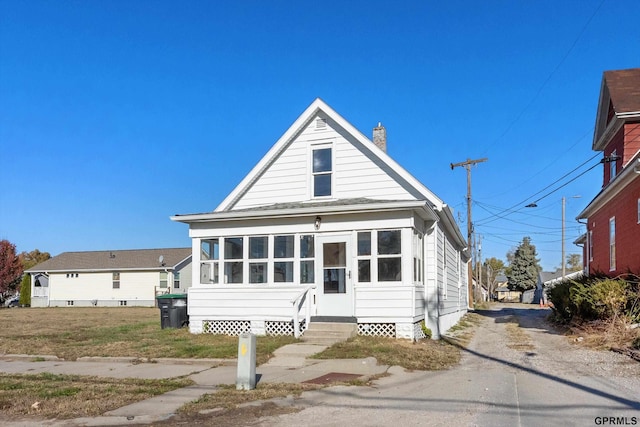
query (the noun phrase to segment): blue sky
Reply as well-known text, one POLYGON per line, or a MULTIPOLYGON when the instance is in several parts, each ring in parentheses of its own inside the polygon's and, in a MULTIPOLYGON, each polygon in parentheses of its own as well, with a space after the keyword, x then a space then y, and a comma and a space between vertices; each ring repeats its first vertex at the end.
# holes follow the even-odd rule
POLYGON ((187 226, 169 220, 170 215, 212 211, 317 96, 324 100, 367 136, 380 120, 388 130, 388 153, 454 209, 466 236, 466 173, 461 167, 451 171, 449 164, 485 157, 490 160, 473 168, 473 218, 482 241, 482 257, 500 257, 530 235, 546 270, 561 265, 561 198, 566 197, 566 252, 580 252, 571 242, 585 230, 573 220, 601 188, 601 165, 538 201, 535 209, 523 207, 554 189, 556 180, 585 163, 559 185, 597 163, 591 145, 602 72, 640 66, 640 3, 635 0, 435 1, 398 2, 170 1, 0 1, 0 158, 2 166, 0 193, 0 237, 16 244, 18 251, 38 250, 51 252, 189 246, 187 226))

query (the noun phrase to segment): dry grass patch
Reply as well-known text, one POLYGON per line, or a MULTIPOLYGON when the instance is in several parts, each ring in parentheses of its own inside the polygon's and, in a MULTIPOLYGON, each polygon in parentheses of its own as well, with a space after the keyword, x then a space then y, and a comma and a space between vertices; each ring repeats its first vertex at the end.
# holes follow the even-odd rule
POLYGON ((516 317, 513 315, 505 325, 508 340, 507 347, 515 350, 522 351, 528 351, 536 349, 531 341, 529 336, 520 326, 516 317))
POLYGON ((219 386, 219 390, 214 393, 204 395, 196 401, 183 406, 178 412, 184 414, 191 414, 219 408, 226 409, 232 409, 249 402, 262 401, 290 396, 295 397, 299 397, 302 392, 321 388, 324 386, 312 384, 267 383, 263 384, 258 384, 254 390, 237 390, 235 385, 223 385, 219 386))
POLYGON ((406 340, 382 337, 357 336, 345 342, 335 344, 322 352, 311 357, 319 359, 354 359, 368 357, 375 357, 378 363, 383 365, 400 366, 410 370, 439 370, 446 369, 458 363, 460 359, 460 352, 458 348, 444 341, 424 340, 413 342, 406 340))
POLYGON ((194 384, 191 380, 183 379, 146 380, 136 379, 117 379, 43 373, 38 375, 0 374, 0 411, 5 419, 36 418, 41 419, 55 418, 64 419, 93 416, 179 388, 194 384))
POLYGON ((573 342, 577 342, 586 347, 601 350, 608 350, 612 348, 632 348, 634 340, 640 339, 640 328, 631 328, 629 322, 619 318, 615 320, 601 321, 594 321, 571 325, 569 329, 569 336, 573 342))
MULTIPOLYGON (((188 358, 237 358, 238 337, 204 334, 190 334, 187 328, 177 329, 160 329, 160 311, 156 308, 130 307, 82 307, 62 308, 33 308, 0 310, 0 323, 11 326, 0 330, 0 354, 54 355, 66 360, 74 360, 84 356, 126 357, 150 359, 165 357, 188 358)), ((265 363, 277 347, 297 341, 292 337, 257 337, 257 363, 265 363)))

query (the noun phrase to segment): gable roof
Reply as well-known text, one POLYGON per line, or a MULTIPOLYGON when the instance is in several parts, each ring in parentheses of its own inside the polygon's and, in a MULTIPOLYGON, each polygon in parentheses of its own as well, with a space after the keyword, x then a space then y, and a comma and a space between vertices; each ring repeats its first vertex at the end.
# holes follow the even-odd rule
POLYGON ((464 248, 468 246, 466 241, 455 221, 451 208, 371 141, 318 97, 305 110, 245 177, 220 204, 212 213, 177 215, 171 217, 172 220, 188 223, 243 218, 259 215, 268 216, 283 216, 302 215, 314 205, 314 201, 304 201, 304 203, 279 203, 245 209, 235 207, 242 198, 279 157, 309 125, 313 119, 320 115, 334 123, 352 137, 359 145, 360 150, 366 151, 367 156, 391 170, 395 176, 391 178, 403 184, 415 198, 414 200, 395 201, 365 200, 351 199, 335 200, 322 206, 326 213, 341 213, 376 209, 392 209, 405 208, 420 201, 421 214, 434 220, 438 219, 460 247, 464 248))
POLYGON ((65 252, 33 267, 24 272, 30 273, 41 272, 60 272, 71 271, 75 272, 86 271, 112 271, 135 270, 171 270, 184 261, 191 257, 192 248, 167 248, 163 249, 120 250, 106 251, 65 252), (159 262, 160 255, 163 257, 164 265, 159 262))
POLYGON ((633 113, 640 113, 640 68, 633 68, 633 69, 606 71, 603 78, 606 83, 613 108, 616 114, 633 113))
POLYGON ((617 130, 623 121, 632 118, 640 118, 640 67, 631 69, 604 71, 602 80, 597 112, 592 149, 595 151, 603 151, 604 145, 617 130), (609 121, 610 113, 610 106, 613 111, 613 117, 609 121))
POLYGON ((364 135, 322 100, 317 97, 312 103, 296 120, 249 173, 221 203, 215 210, 215 212, 232 210, 240 199, 273 163, 278 157, 310 123, 321 112, 361 143, 363 150, 367 150, 370 155, 389 167, 418 193, 432 204, 437 211, 443 209, 444 203, 433 193, 364 135))

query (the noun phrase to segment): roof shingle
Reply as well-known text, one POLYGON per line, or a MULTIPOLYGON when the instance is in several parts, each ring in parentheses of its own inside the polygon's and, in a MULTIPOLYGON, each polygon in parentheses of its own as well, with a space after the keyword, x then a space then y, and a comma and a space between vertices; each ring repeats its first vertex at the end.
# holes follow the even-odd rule
POLYGON ((161 249, 122 250, 77 252, 65 252, 27 270, 27 273, 57 271, 74 271, 115 270, 160 269, 164 267, 171 269, 191 255, 191 248, 167 248, 161 249), (159 263, 159 256, 163 256, 164 266, 159 263))

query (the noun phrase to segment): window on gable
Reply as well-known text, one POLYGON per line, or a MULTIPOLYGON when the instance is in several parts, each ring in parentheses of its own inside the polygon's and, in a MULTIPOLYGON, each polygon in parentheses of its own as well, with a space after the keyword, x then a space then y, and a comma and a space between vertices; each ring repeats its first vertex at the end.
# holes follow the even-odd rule
POLYGON ((611 153, 610 158, 612 159, 609 164, 610 172, 610 181, 614 179, 617 173, 617 151, 615 150, 611 153))
POLYGON ((333 169, 332 164, 332 148, 318 148, 312 150, 312 177, 313 197, 327 197, 332 195, 332 173, 333 169))

